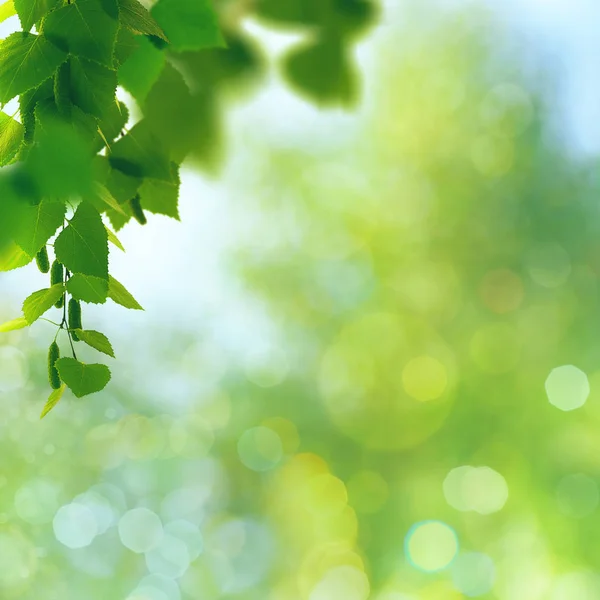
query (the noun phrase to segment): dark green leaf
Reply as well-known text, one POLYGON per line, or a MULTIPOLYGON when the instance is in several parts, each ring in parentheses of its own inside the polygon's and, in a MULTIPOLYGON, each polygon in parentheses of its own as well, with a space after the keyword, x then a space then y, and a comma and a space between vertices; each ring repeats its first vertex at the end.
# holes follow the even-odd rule
POLYGON ((49 14, 44 23, 44 34, 56 47, 77 57, 83 57, 97 62, 109 67, 113 66, 113 54, 118 28, 118 18, 106 11, 108 4, 99 0, 77 0, 49 14))

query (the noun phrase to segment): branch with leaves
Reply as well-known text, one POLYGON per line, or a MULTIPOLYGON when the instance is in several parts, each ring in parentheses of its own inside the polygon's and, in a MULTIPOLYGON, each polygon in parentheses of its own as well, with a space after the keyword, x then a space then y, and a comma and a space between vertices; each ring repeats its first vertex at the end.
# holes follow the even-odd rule
POLYGON ((178 218, 179 168, 187 153, 183 144, 163 134, 168 116, 154 115, 144 106, 142 93, 135 95, 144 116, 128 130, 129 110, 116 96, 117 85, 148 90, 166 66, 166 49, 195 50, 224 45, 216 15, 207 0, 160 0, 150 12, 136 0, 15 0, 0 18, 17 13, 23 30, 11 35, 0 44, 0 101, 3 105, 18 97, 19 118, 0 112, 0 221, 5 242, 0 252, 2 270, 26 266, 35 260, 40 271, 49 275, 49 286, 31 294, 23 304, 23 316, 1 325, 0 331, 10 331, 32 325, 42 318, 58 327, 48 353, 48 374, 52 392, 42 412, 42 417, 55 406, 68 386, 77 398, 103 390, 112 376, 106 364, 86 364, 77 358, 76 347, 80 342, 114 358, 113 348, 104 333, 82 327, 82 308, 86 303, 103 304, 109 299, 129 309, 142 309, 137 300, 109 273, 109 245, 124 250, 114 231, 133 218, 144 225, 147 211, 178 218), (56 321, 43 317, 52 309, 60 311, 56 321))

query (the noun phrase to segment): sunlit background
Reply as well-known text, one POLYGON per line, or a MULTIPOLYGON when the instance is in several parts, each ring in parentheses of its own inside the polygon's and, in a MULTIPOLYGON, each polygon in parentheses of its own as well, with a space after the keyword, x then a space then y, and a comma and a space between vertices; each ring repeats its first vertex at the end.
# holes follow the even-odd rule
MULTIPOLYGON (((84 307, 84 324, 108 334, 116 351, 111 385, 103 392, 80 401, 69 395, 42 421, 38 418, 47 395, 44 357, 53 328, 45 323, 0 337, 0 598, 8 600, 368 600, 597 600, 600 596, 600 312, 597 301, 600 270, 600 5, 592 0, 386 1, 377 22, 352 49, 360 84, 357 105, 321 107, 286 84, 277 59, 308 33, 274 27, 249 17, 242 30, 262 51, 261 73, 235 81, 219 95, 220 156, 190 163, 182 179, 181 222, 153 216, 145 228, 130 224, 118 233, 128 252, 111 251, 111 269, 145 307, 145 313, 131 314, 114 305, 84 307)), ((0 275, 0 322, 17 316, 22 299, 45 282, 33 268, 0 275)))

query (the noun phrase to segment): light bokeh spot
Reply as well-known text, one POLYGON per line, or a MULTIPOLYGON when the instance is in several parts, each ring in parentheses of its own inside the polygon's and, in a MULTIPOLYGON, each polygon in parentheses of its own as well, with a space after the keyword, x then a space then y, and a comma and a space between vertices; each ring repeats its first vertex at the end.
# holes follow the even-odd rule
POLYGON ((74 502, 63 506, 58 510, 54 517, 53 524, 53 529, 57 540, 64 545, 72 549, 83 548, 90 545, 98 533, 98 528, 96 520, 93 513, 88 507, 78 503, 74 502))
POLYGON ((507 482, 500 473, 488 467, 475 467, 466 465, 450 470, 443 483, 443 492, 448 504, 457 510, 465 512, 472 511, 482 514, 491 514, 502 509, 508 500, 509 492, 507 482))
POLYGON ((267 427, 261 426, 249 429, 243 433, 238 442, 238 454, 242 463, 251 470, 259 472, 267 471, 277 466, 283 456, 283 446, 280 438, 273 430, 267 427))
POLYGON ((370 593, 370 586, 369 581, 365 573, 361 570, 351 566, 344 565, 330 569, 316 585, 310 593, 309 600, 330 600, 334 598, 342 598, 345 600, 367 600, 370 593))
POLYGON ((405 550, 410 563, 418 569, 428 572, 440 571, 448 567, 455 557, 458 551, 458 539, 454 530, 445 523, 438 521, 428 521, 415 524, 409 531, 405 540, 405 550))
POLYGON ((590 393, 590 385, 586 374, 581 370, 573 365, 563 365, 552 370, 545 381, 545 388, 548 399, 551 404, 563 411, 569 411, 577 409, 584 405, 587 400, 590 393))
POLYGON ((453 583, 457 590, 468 597, 476 597, 484 595, 491 591, 496 577, 495 568, 493 560, 485 554, 474 552, 462 553, 456 558, 451 567, 453 583))
POLYGON ((165 534, 158 543, 150 550, 145 554, 146 563, 148 570, 152 573, 175 579, 182 576, 188 568, 190 564, 190 557, 186 543, 180 539, 169 534, 165 534))
POLYGON ((154 548, 161 540, 163 536, 163 528, 160 518, 152 511, 146 508, 140 507, 131 510, 125 513, 119 521, 118 528, 119 536, 123 545, 127 548, 136 553, 142 553, 147 552, 154 548))
POLYGON ((404 367, 402 374, 402 378, 405 391, 412 397, 417 400, 423 402, 439 398, 444 392, 448 383, 448 378, 446 369, 442 363, 436 359, 430 356, 420 356, 409 361, 404 367))

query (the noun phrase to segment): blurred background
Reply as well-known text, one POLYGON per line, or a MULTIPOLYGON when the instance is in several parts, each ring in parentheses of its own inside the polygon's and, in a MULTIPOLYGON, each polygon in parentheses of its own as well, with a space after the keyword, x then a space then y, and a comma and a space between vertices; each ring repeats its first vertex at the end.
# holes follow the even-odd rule
MULTIPOLYGON (((309 0, 218 3, 230 49, 207 52, 203 60, 181 66, 207 75, 194 107, 203 132, 182 179, 181 222, 153 216, 145 228, 130 224, 118 233, 128 252, 111 251, 112 269, 146 309, 134 315, 115 306, 85 306, 84 325, 107 333, 117 353, 108 390, 81 401, 67 395, 46 419, 38 420, 47 392, 44 356, 53 327, 44 323, 0 337, 0 599, 230 600, 597 600, 600 596, 600 435, 600 362, 598 292, 600 269, 600 76, 599 5, 591 0, 385 1, 375 7, 339 1, 336 20, 316 21, 309 0)), ((0 322, 18 315, 22 298, 45 283, 34 267, 0 276, 0 322)))

